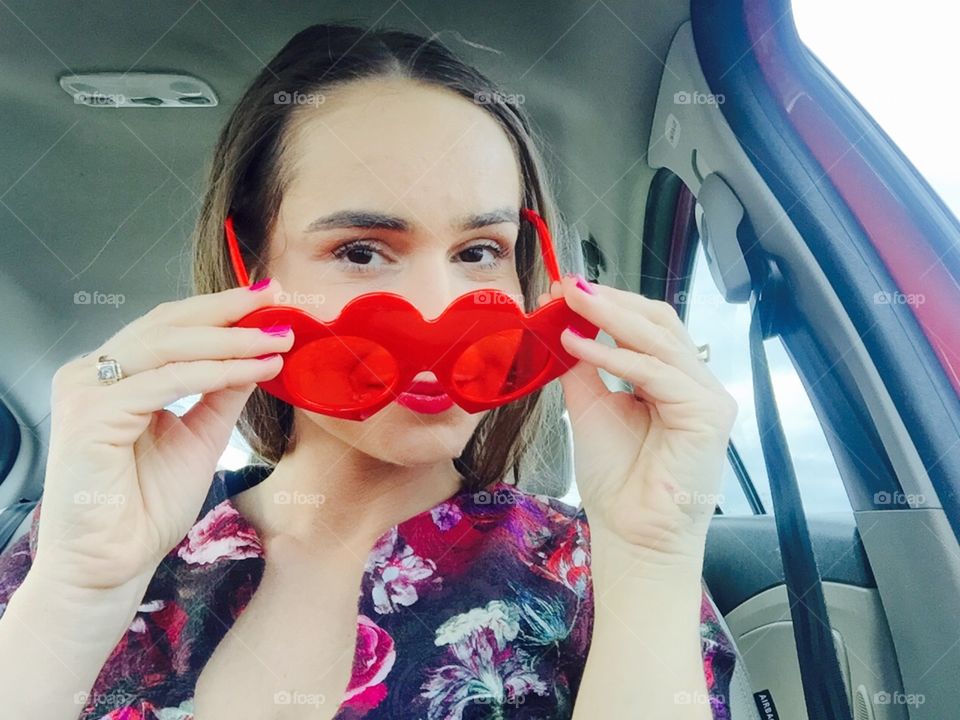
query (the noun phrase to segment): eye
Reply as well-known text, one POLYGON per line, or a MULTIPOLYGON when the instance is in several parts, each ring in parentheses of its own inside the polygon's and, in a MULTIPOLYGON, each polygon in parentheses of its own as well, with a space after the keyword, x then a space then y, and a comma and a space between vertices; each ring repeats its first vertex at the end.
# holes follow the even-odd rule
POLYGON ((508 249, 501 244, 495 241, 484 241, 486 242, 477 243, 463 249, 457 253, 457 257, 467 264, 477 265, 484 268, 497 266, 500 262, 508 253, 508 249))
POLYGON ((339 246, 332 251, 333 256, 339 261, 345 265, 345 269, 349 271, 366 272, 381 267, 384 260, 379 244, 369 240, 359 239, 350 241, 339 246), (377 262, 378 257, 382 262, 377 262))

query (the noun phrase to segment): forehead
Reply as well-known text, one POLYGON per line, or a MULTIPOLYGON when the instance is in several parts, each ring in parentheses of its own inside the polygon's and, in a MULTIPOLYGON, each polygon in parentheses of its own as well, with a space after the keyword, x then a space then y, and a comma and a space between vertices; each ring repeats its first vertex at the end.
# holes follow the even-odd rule
POLYGON ((290 180, 283 204, 309 203, 312 210, 342 206, 407 208, 416 217, 446 207, 446 214, 460 214, 504 206, 518 206, 521 200, 520 168, 506 132, 484 108, 448 90, 407 80, 373 80, 353 82, 325 96, 322 103, 298 107, 289 137, 286 159, 290 180))

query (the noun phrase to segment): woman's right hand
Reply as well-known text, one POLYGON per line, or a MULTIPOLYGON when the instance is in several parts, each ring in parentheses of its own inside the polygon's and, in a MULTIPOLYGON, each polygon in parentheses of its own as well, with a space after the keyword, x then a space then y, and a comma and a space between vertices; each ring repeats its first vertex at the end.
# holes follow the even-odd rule
POLYGON ((52 386, 51 438, 46 469, 36 557, 30 572, 67 588, 110 589, 133 585, 145 589, 161 560, 191 529, 208 493, 214 471, 242 409, 257 382, 273 379, 283 366, 279 353, 289 350, 293 342, 292 331, 275 335, 259 329, 229 327, 252 310, 269 305, 279 290, 276 280, 254 291, 243 287, 162 304, 128 325, 93 352, 64 364, 55 374, 52 386), (97 380, 96 363, 101 354, 117 360, 125 377, 105 386, 97 380), (203 396, 182 418, 163 407, 193 393, 203 396))

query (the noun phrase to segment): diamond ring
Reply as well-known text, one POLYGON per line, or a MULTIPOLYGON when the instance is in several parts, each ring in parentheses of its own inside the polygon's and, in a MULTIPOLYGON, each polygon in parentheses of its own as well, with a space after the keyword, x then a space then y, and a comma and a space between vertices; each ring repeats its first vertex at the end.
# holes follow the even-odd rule
POLYGON ((97 379, 100 384, 107 385, 115 383, 122 379, 124 375, 120 366, 116 360, 105 355, 100 356, 96 365, 97 373, 97 379))

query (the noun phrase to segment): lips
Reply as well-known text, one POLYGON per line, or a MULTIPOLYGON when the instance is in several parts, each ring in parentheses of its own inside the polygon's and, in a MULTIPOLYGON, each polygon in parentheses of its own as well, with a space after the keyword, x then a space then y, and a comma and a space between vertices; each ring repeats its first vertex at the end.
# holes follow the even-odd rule
POLYGON ((441 385, 435 381, 414 381, 407 390, 399 394, 396 400, 398 404, 417 412, 429 414, 438 413, 448 409, 454 404, 452 399, 448 396, 441 385))

